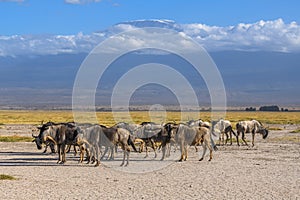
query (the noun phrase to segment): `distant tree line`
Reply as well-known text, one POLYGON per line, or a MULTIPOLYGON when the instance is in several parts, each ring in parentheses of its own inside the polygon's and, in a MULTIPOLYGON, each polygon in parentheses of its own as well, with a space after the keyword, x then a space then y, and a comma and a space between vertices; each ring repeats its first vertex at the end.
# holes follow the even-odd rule
MULTIPOLYGON (((270 105, 272 106, 261 106, 259 109, 259 111, 279 111, 286 112, 289 110, 286 108, 281 108, 280 110, 279 106, 275 105, 270 105)), ((254 107, 248 107, 244 110, 249 111, 256 111, 256 108, 254 107)))

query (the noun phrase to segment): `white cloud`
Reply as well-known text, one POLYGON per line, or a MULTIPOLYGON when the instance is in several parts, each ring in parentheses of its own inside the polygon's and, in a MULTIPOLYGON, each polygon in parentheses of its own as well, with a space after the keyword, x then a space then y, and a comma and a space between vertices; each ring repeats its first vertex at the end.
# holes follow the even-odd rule
POLYGON ((287 24, 281 19, 270 21, 261 21, 251 24, 247 24, 241 23, 235 26, 221 27, 214 27, 208 26, 201 24, 187 24, 181 25, 186 33, 210 50, 252 50, 275 51, 300 51, 300 26, 296 22, 292 22, 287 24))
POLYGON ((95 2, 99 2, 102 0, 64 0, 65 3, 72 4, 83 4, 95 2))
MULTIPOLYGON (((217 26, 210 26, 203 24, 177 24, 172 21, 166 20, 162 20, 144 21, 120 23, 104 31, 87 34, 80 33, 73 35, 20 35, 0 36, 0 56, 12 56, 28 54, 32 55, 39 54, 52 54, 67 53, 90 52, 95 46, 108 37, 114 34, 135 29, 137 27, 150 26, 164 28, 172 28, 177 31, 183 36, 189 36, 202 45, 206 49, 210 51, 235 50, 252 51, 268 51, 291 52, 300 52, 300 27, 296 22, 286 23, 281 19, 270 21, 260 21, 250 24, 241 23, 234 26, 219 27, 217 26)), ((115 47, 122 48, 128 45, 133 47, 137 47, 146 41, 154 46, 158 42, 168 42, 165 40, 149 40, 145 34, 145 40, 138 40, 134 38, 122 38, 122 35, 118 35, 118 41, 115 47)), ((189 44, 182 40, 182 46, 179 48, 188 48, 189 44)), ((141 29, 138 39, 145 33, 141 29)), ((158 34, 157 38, 161 37, 158 34)))

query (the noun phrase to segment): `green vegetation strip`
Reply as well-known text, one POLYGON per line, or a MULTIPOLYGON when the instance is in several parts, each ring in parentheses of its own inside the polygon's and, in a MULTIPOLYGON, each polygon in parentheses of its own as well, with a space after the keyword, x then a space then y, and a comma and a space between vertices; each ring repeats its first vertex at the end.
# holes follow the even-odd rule
POLYGON ((12 176, 4 174, 0 174, 0 180, 16 180, 16 178, 12 176))
POLYGON ((297 129, 290 132, 291 133, 300 133, 300 129, 297 129))
POLYGON ((14 135, 16 136, 0 136, 0 142, 32 142, 33 138, 32 137, 18 136, 14 135))

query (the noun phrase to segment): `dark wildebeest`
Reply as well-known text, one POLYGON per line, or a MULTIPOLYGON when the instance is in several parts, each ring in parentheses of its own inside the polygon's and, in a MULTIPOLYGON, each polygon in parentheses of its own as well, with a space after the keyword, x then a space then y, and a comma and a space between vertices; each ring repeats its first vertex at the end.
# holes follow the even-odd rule
MULTIPOLYGON (((52 141, 46 140, 48 141, 42 140, 45 139, 41 137, 43 132, 48 129, 49 126, 54 125, 60 125, 62 124, 70 126, 74 126, 76 125, 72 122, 62 123, 55 123, 50 121, 44 124, 42 122, 42 126, 36 128, 40 131, 39 132, 38 136, 35 136, 33 133, 32 136, 34 139, 35 140, 31 141, 36 143, 38 149, 42 149, 42 144, 45 144, 45 149, 43 153, 46 153, 47 151, 48 145, 49 147, 50 145, 51 153, 55 153, 55 145, 52 141)), ((68 145, 67 148, 66 152, 68 153, 70 150, 71 145, 68 145)), ((77 152, 75 145, 74 144, 74 150, 76 156, 77 152)))
POLYGON ((252 133, 252 146, 253 148, 254 144, 255 133, 259 133, 261 134, 263 139, 266 139, 268 135, 268 130, 265 128, 264 128, 262 124, 256 120, 253 120, 249 121, 241 121, 236 124, 236 128, 237 132, 236 136, 237 142, 238 147, 239 145, 239 140, 238 138, 240 133, 242 133, 242 139, 248 147, 247 141, 246 143, 245 139, 245 133, 252 133))
MULTIPOLYGON (((62 164, 66 162, 66 145, 75 145, 80 146, 81 144, 81 139, 78 133, 78 130, 76 126, 69 124, 59 124, 57 125, 51 125, 46 128, 41 134, 42 141, 48 141, 52 142, 57 145, 58 153, 59 155, 57 164, 58 163, 62 164)), ((36 140, 37 145, 39 143, 41 142, 36 140)))
POLYGON ((143 144, 145 145, 146 149, 146 158, 148 155, 148 151, 147 147, 149 146, 153 149, 155 154, 155 158, 157 157, 157 153, 156 151, 158 147, 161 146, 163 155, 162 156, 161 160, 164 160, 166 156, 166 146, 171 140, 171 129, 168 129, 169 125, 170 124, 162 125, 156 124, 152 122, 143 122, 139 128, 135 131, 135 135, 140 139, 143 140, 143 144))
POLYGON ((192 127, 189 126, 184 124, 179 124, 175 137, 176 142, 179 144, 181 153, 181 157, 179 161, 187 160, 188 154, 188 146, 191 145, 198 143, 202 144, 203 148, 203 152, 202 156, 199 161, 202 161, 206 152, 207 148, 209 148, 210 152, 210 157, 209 162, 212 158, 212 154, 213 148, 211 144, 211 138, 210 129, 203 127, 196 126, 192 127))
POLYGON ((58 162, 56 163, 62 163, 62 164, 66 162, 66 145, 75 145, 79 146, 82 145, 81 139, 78 133, 78 130, 76 126, 72 124, 66 123, 57 124, 53 123, 49 123, 48 125, 42 128, 39 136, 35 137, 35 141, 38 148, 39 149, 41 149, 43 143, 51 142, 57 145, 58 155, 58 162))
POLYGON ((42 133, 47 129, 48 129, 49 126, 54 125, 59 125, 53 122, 48 122, 44 124, 42 122, 42 126, 37 128, 39 131, 39 133, 36 137, 32 132, 32 137, 35 139, 31 142, 35 142, 38 150, 42 149, 42 145, 45 144, 45 149, 43 153, 46 153, 47 151, 48 146, 50 146, 51 152, 54 153, 55 153, 55 144, 45 138, 49 135, 46 135, 44 134, 42 138, 42 133))
POLYGON ((225 144, 226 146, 228 138, 230 135, 230 145, 232 145, 232 133, 235 137, 236 135, 236 134, 233 130, 232 125, 230 121, 221 119, 222 120, 217 121, 213 121, 212 124, 212 132, 216 134, 219 134, 219 145, 221 145, 221 142, 224 146, 224 135, 226 135, 225 144), (229 135, 228 134, 229 132, 229 135))

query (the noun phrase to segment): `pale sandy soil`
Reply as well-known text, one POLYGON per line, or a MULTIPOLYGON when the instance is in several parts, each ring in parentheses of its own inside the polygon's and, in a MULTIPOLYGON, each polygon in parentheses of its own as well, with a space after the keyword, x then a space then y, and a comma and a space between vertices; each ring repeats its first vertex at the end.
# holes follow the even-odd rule
MULTIPOLYGON (((54 198, 63 199, 300 199, 300 134, 293 134, 288 132, 300 127, 288 125, 281 131, 271 131, 270 136, 267 140, 263 140, 258 135, 255 148, 249 148, 245 146, 237 147, 236 145, 219 147, 219 151, 215 152, 213 160, 208 162, 208 154, 202 162, 198 161, 202 149, 200 146, 200 152, 196 153, 194 148, 189 148, 189 159, 185 162, 175 162, 179 157, 179 152, 172 152, 172 156, 165 161, 159 161, 161 153, 154 160, 152 151, 148 158, 142 158, 146 154, 131 153, 131 160, 128 167, 120 167, 122 152, 118 153, 115 161, 103 161, 100 167, 77 163, 78 157, 68 153, 67 163, 63 165, 56 164, 57 155, 43 154, 41 150, 37 150, 34 143, 6 143, 0 142, 0 173, 14 176, 18 180, 0 180, 0 199, 50 199, 54 198), (287 136, 295 139, 291 141, 280 141, 283 137, 287 139, 287 136)), ((31 136, 31 125, 7 125, 0 128, 0 135, 14 135, 31 136)))

